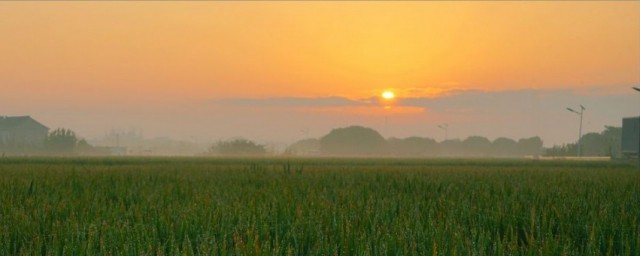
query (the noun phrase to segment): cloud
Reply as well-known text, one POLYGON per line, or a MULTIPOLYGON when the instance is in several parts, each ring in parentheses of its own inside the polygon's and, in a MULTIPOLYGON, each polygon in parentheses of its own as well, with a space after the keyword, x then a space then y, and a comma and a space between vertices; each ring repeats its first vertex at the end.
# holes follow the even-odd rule
POLYGON ((540 91, 532 90, 500 91, 496 92, 490 91, 467 90, 465 91, 456 91, 446 96, 435 98, 427 98, 423 97, 415 98, 404 98, 398 100, 398 104, 403 106, 422 107, 435 111, 448 112, 468 112, 478 114, 490 112, 515 112, 528 111, 530 106, 538 104, 540 91))
POLYGON ((412 107, 422 107, 434 111, 449 113, 465 112, 471 114, 513 114, 517 113, 528 114, 535 112, 549 113, 566 111, 566 107, 572 107, 583 105, 595 112, 603 114, 609 113, 613 114, 618 110, 624 110, 633 109, 633 105, 640 101, 640 95, 634 95, 630 88, 612 87, 577 89, 564 89, 542 90, 529 89, 525 90, 495 91, 486 91, 474 90, 456 91, 446 96, 435 98, 427 98, 423 97, 398 99, 397 105, 412 107))
POLYGON ((265 98, 237 98, 214 100, 215 104, 227 106, 264 107, 275 107, 312 110, 380 107, 390 105, 402 108, 422 108, 432 112, 438 112, 444 114, 483 115, 529 115, 533 113, 545 114, 562 112, 566 111, 566 107, 574 107, 580 105, 585 105, 589 111, 603 115, 615 114, 617 110, 626 110, 624 114, 632 114, 627 109, 633 109, 640 97, 637 93, 633 93, 629 86, 608 86, 579 89, 532 89, 497 91, 467 90, 454 90, 437 97, 400 97, 390 104, 376 96, 360 99, 351 99, 344 97, 287 97, 265 98))
POLYGON ((342 97, 323 97, 315 98, 293 97, 278 97, 274 98, 237 98, 216 100, 212 101, 216 104, 243 106, 268 107, 310 107, 308 108, 317 107, 341 107, 364 106, 371 105, 372 103, 366 100, 354 100, 342 97))

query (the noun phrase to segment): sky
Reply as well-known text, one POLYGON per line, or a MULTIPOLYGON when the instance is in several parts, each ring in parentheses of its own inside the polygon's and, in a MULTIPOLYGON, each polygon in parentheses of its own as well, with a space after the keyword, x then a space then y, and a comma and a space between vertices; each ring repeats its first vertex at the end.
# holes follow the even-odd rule
POLYGON ((273 2, 166 2, 128 1, 112 2, 0 2, 0 115, 30 115, 51 128, 67 127, 88 138, 100 137, 112 129, 138 129, 148 137, 162 136, 199 141, 244 137, 264 143, 289 143, 305 137, 320 137, 334 128, 351 125, 362 125, 376 129, 385 137, 421 136, 444 140, 444 131, 437 125, 449 124, 448 138, 463 138, 473 135, 520 138, 540 135, 547 145, 575 142, 580 119, 565 108, 585 105, 584 132, 600 132, 606 125, 621 126, 621 117, 640 115, 640 94, 630 89, 640 85, 640 2, 585 1, 581 2, 484 2, 480 1, 370 2, 281 1, 273 2), (382 100, 379 95, 388 90, 395 92, 395 100, 382 100))

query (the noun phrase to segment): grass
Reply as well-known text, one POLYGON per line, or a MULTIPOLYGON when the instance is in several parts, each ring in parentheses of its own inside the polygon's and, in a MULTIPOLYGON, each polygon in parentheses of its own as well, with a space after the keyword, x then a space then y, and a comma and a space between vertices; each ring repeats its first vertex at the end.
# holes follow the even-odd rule
POLYGON ((630 166, 601 162, 499 160, 413 159, 296 159, 124 158, 0 158, 0 255, 93 255, 97 254, 222 255, 499 255, 526 254, 585 255, 640 255, 640 172, 630 166))

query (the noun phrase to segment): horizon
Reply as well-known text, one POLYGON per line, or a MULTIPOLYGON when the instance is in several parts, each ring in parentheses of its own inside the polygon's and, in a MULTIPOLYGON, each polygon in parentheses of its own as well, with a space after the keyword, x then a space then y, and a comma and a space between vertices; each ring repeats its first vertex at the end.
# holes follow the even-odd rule
POLYGON ((449 124, 448 137, 463 139, 470 136, 519 138, 541 136, 545 147, 576 142, 578 135, 579 117, 565 109, 585 105, 583 133, 600 132, 607 126, 621 126, 622 118, 640 115, 640 94, 630 88, 640 85, 640 2, 244 2, 1 2, 0 7, 0 33, 7 39, 0 47, 0 75, 2 116, 28 115, 52 128, 65 127, 88 139, 98 138, 113 129, 142 131, 147 138, 164 137, 194 141, 217 141, 240 136, 257 142, 290 144, 305 137, 320 137, 335 128, 357 125, 373 128, 387 138, 417 136, 443 141, 444 133, 437 125, 449 124), (382 93, 393 92, 395 96, 384 100, 382 93))

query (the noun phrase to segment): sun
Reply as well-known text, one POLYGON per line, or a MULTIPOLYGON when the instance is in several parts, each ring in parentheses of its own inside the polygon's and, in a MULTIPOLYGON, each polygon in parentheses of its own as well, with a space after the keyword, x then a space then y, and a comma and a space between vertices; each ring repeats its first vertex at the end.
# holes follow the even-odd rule
POLYGON ((389 100, 394 99, 395 97, 394 93, 391 91, 384 91, 382 94, 382 98, 389 100))

